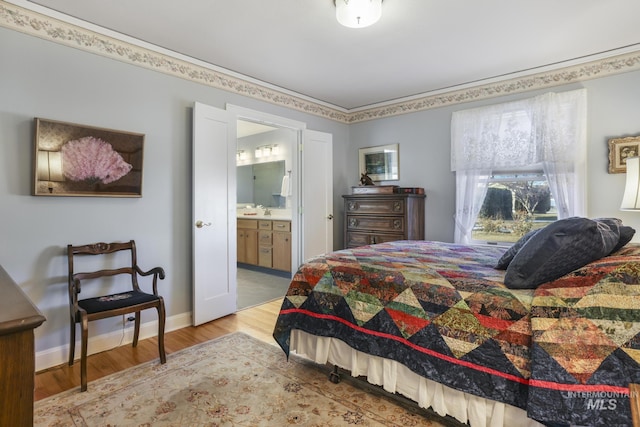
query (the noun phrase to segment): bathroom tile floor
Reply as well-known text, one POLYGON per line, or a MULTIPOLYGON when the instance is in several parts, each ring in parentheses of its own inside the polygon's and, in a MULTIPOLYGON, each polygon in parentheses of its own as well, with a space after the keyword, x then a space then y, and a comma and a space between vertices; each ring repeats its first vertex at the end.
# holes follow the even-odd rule
POLYGON ((290 273, 267 269, 263 269, 255 267, 242 267, 238 266, 237 273, 237 291, 238 295, 237 302, 237 306, 238 310, 247 308, 283 297, 287 291, 290 281, 290 273))

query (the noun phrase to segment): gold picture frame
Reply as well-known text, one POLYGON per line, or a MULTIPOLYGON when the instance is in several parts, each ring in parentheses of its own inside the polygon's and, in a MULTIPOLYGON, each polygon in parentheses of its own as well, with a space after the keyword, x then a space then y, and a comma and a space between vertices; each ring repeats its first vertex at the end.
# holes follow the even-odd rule
POLYGON ((362 148, 359 149, 359 174, 366 173, 374 181, 388 181, 399 180, 399 144, 390 144, 378 146, 362 148))
POLYGON ((609 167, 608 171, 610 174, 621 173, 626 173, 626 160, 628 157, 632 157, 640 155, 640 136, 631 136, 633 137, 617 138, 611 139, 608 141, 609 151, 609 167))
POLYGON ((105 197, 142 197, 142 175, 144 134, 121 131, 39 118, 34 118, 35 128, 33 163, 33 182, 32 195, 37 196, 82 196, 105 197))

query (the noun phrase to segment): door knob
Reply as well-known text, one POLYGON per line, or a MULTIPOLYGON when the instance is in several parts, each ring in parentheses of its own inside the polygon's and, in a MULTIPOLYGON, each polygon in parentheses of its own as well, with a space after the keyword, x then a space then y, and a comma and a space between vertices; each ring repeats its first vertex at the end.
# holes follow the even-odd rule
POLYGON ((201 220, 199 220, 195 222, 195 226, 198 228, 201 228, 205 226, 210 226, 211 224, 211 222, 208 222, 206 223, 201 220))
POLYGON ((330 220, 331 220, 335 217, 331 214, 329 214, 327 218, 330 220))

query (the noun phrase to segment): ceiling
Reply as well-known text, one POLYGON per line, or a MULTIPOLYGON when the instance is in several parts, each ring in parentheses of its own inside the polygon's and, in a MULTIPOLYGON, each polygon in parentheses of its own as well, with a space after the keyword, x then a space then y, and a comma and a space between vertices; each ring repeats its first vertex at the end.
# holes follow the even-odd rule
POLYGON ((361 29, 345 28, 336 22, 333 0, 192 0, 182 2, 165 0, 131 0, 118 2, 101 0, 15 0, 10 3, 38 5, 242 75, 262 83, 297 94, 345 111, 353 111, 404 99, 562 67, 640 49, 640 0, 383 0, 381 20, 373 26, 361 29))

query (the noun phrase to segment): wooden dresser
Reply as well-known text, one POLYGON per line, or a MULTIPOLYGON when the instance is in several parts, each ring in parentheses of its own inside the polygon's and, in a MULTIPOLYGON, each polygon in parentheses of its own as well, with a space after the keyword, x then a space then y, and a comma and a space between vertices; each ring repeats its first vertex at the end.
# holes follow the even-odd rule
POLYGON ((0 323, 0 426, 7 426, 16 427, 33 425, 33 411, 35 376, 35 362, 34 329, 44 322, 45 318, 37 308, 32 303, 17 284, 11 279, 4 269, 0 267, 0 323))
POLYGON ((423 240, 425 225, 425 195, 411 194, 355 194, 353 195, 343 195, 345 206, 344 237, 345 247, 349 248, 398 240, 423 240))

